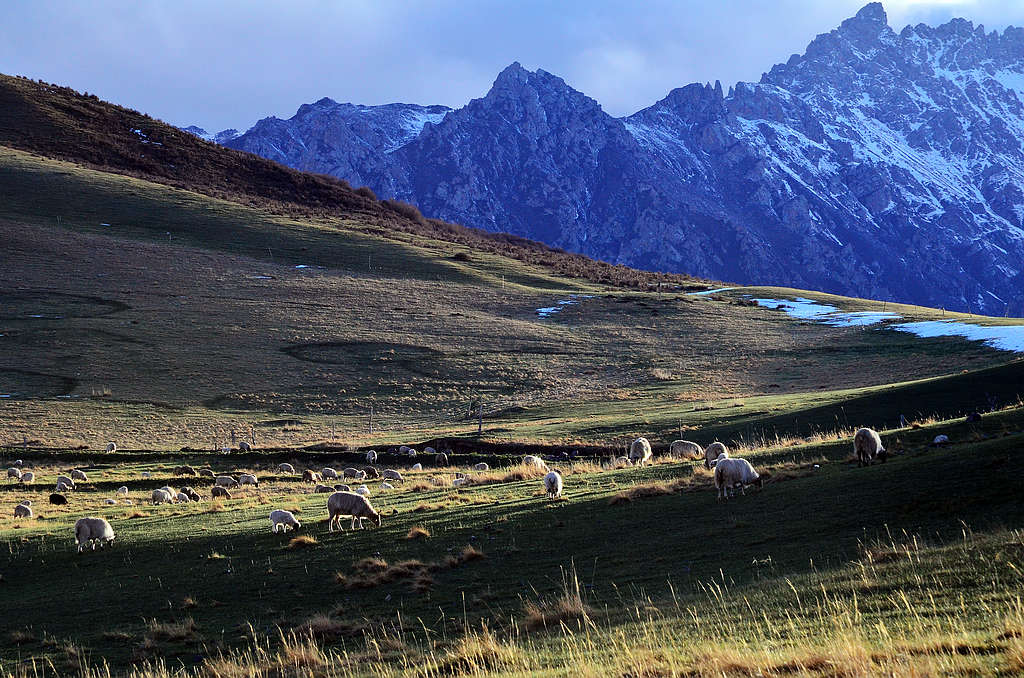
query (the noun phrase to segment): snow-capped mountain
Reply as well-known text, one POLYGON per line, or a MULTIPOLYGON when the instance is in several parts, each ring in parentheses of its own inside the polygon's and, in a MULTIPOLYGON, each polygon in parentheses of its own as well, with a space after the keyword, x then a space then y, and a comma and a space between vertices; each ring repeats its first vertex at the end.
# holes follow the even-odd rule
POLYGON ((233 128, 224 130, 215 134, 211 134, 203 128, 193 125, 181 129, 205 140, 217 143, 223 145, 241 135, 242 133, 233 128))
POLYGON ((871 4, 755 83, 740 83, 725 92, 720 84, 683 86, 648 108, 622 119, 606 115, 597 103, 545 71, 528 72, 516 63, 503 70, 486 96, 456 110, 404 105, 365 107, 324 100, 303 107, 289 120, 268 118, 228 144, 301 169, 330 173, 419 206, 429 216, 519 234, 606 260, 642 268, 683 272, 744 283, 778 284, 999 314, 1024 312, 1024 29, 989 32, 960 18, 938 27, 919 25, 894 33, 879 2, 871 4))

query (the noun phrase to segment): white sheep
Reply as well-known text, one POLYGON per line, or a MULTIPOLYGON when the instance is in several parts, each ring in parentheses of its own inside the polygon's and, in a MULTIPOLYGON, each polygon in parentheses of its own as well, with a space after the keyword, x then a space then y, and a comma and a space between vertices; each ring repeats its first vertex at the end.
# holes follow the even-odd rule
POLYGON ((359 494, 347 492, 336 492, 328 498, 327 505, 329 516, 329 531, 334 532, 335 523, 342 532, 341 518, 349 515, 352 519, 350 529, 355 529, 356 520, 359 520, 360 529, 363 529, 362 520, 368 518, 373 520, 379 528, 382 524, 381 515, 373 509, 369 499, 359 494))
POLYGON ((73 469, 70 474, 71 480, 78 482, 87 482, 88 480, 87 475, 82 471, 78 469, 73 469))
POLYGON ((366 454, 366 464, 373 464, 377 462, 378 456, 376 450, 369 450, 366 454))
POLYGON ((385 482, 382 482, 380 486, 381 491, 382 490, 389 490, 394 489, 394 486, 389 483, 385 482))
POLYGON ((478 471, 488 471, 490 467, 487 463, 481 462, 473 465, 473 470, 478 471))
POLYGON ((30 471, 26 471, 21 475, 20 482, 23 484, 30 484, 34 482, 34 473, 30 471))
POLYGON ((56 485, 55 492, 59 492, 58 493, 70 491, 74 489, 73 487, 62 481, 58 481, 56 485))
POLYGON ((426 455, 435 455, 437 454, 436 449, 430 446, 428 446, 423 449, 423 453, 426 455))
POLYGON ((548 471, 548 467, 544 460, 534 455, 525 455, 522 460, 522 465, 533 466, 544 471, 548 471))
POLYGON ((393 480, 400 483, 403 482, 403 478, 400 472, 396 470, 392 469, 385 469, 381 477, 385 480, 393 480))
POLYGON ((142 471, 140 475, 144 478, 150 478, 153 474, 149 471, 142 471))
POLYGON ((324 485, 319 484, 314 488, 314 493, 332 493, 337 490, 332 487, 324 485))
POLYGON ((366 478, 366 472, 352 467, 348 467, 343 470, 342 474, 343 478, 353 478, 361 480, 366 478))
POLYGON ((423 469, 422 464, 420 463, 416 463, 411 466, 411 471, 422 471, 423 469))
POLYGON ((14 518, 33 518, 33 513, 31 507, 28 505, 23 504, 19 504, 14 507, 14 518))
POLYGON ((464 485, 468 482, 467 478, 463 477, 458 477, 452 480, 452 487, 459 487, 464 485))
POLYGON ((284 510, 278 509, 271 512, 269 517, 273 533, 277 533, 280 526, 281 532, 285 532, 289 529, 295 530, 301 527, 301 524, 291 512, 284 510))
POLYGON ((406 455, 415 455, 415 450, 410 447, 405 445, 401 445, 398 450, 399 454, 406 455))
POLYGON ((152 505, 157 505, 167 503, 174 503, 175 495, 173 495, 166 490, 162 489, 157 489, 152 492, 151 499, 152 505))
POLYGON ((357 493, 364 496, 370 496, 371 493, 367 485, 363 484, 354 491, 357 493))
POLYGON ((214 486, 211 491, 211 496, 214 498, 218 498, 231 499, 231 495, 227 488, 220 486, 214 486))
POLYGON ((238 448, 240 452, 252 452, 252 447, 250 443, 243 440, 239 442, 238 448))
POLYGON ((117 447, 115 442, 108 442, 107 446, 106 447, 106 452, 111 453, 116 451, 117 447))
POLYGON ((932 446, 939 446, 949 444, 950 441, 948 435, 940 434, 933 439, 932 446))
POLYGON ((189 495, 183 492, 178 492, 175 498, 176 503, 188 503, 192 500, 189 495))
POLYGON ((239 481, 230 476, 218 476, 215 481, 215 485, 228 488, 233 488, 239 486, 239 481))
POLYGON ((126 486, 122 486, 118 488, 117 487, 116 493, 117 495, 122 496, 128 496, 129 492, 129 488, 126 486))
POLYGON ((620 456, 615 459, 614 466, 615 468, 628 467, 633 465, 633 463, 628 456, 620 456))
POLYGON ((562 477, 559 472, 554 470, 547 473, 544 478, 544 486, 548 498, 552 499, 560 497, 563 489, 563 482, 562 477))
POLYGON ((320 472, 321 476, 325 479, 338 479, 338 474, 335 469, 329 467, 325 467, 320 472))
POLYGON ((259 484, 257 477, 255 475, 246 473, 239 476, 239 485, 252 485, 258 488, 259 484))
POLYGON ((115 505, 117 504, 117 500, 112 498, 108 498, 104 500, 104 504, 107 505, 115 505))
POLYGON ((279 473, 294 474, 295 470, 292 464, 288 463, 282 463, 278 465, 277 469, 279 473))
POLYGON ((341 491, 350 492, 352 491, 351 487, 347 484, 335 484, 333 487, 333 491, 341 491))
POLYGON ((15 467, 12 467, 7 470, 7 477, 9 482, 12 480, 16 481, 20 481, 23 475, 21 470, 15 467))
POLYGON ((70 490, 75 490, 75 483, 69 476, 59 475, 56 481, 58 485, 63 484, 70 490))
POLYGON ((643 466, 652 458, 652 450, 649 442, 645 437, 640 437, 631 444, 629 452, 629 459, 633 464, 643 466))
POLYGON ((108 544, 112 543, 115 538, 114 532, 111 526, 104 518, 87 517, 77 520, 74 529, 78 552, 82 552, 90 542, 94 551, 98 542, 102 549, 108 544))
POLYGON ((711 461, 710 465, 712 469, 715 468, 718 463, 725 459, 729 459, 729 454, 727 451, 723 451, 718 455, 717 459, 711 461))
POLYGON ((759 475, 748 461, 738 458, 726 458, 718 458, 714 473, 714 480, 719 499, 729 499, 730 492, 734 492, 737 486, 741 491, 745 495, 744 487, 748 485, 755 485, 761 487, 766 476, 759 475))
POLYGON ((721 454, 729 452, 723 443, 716 441, 709 445, 704 451, 704 460, 705 468, 709 469, 713 467, 713 462, 718 459, 721 454))
POLYGON ((887 458, 887 453, 877 432, 869 428, 861 428, 856 432, 854 440, 855 452, 860 466, 873 464, 875 459, 878 458, 884 463, 887 458))
POLYGON ((670 445, 669 452, 670 456, 693 459, 699 459, 704 456, 704 450, 699 444, 691 441, 683 440, 675 440, 670 445))

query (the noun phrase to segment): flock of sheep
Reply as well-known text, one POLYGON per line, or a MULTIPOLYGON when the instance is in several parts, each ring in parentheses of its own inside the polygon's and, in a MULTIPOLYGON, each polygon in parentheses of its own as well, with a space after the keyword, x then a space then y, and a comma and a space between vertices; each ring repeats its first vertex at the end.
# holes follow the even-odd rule
MULTIPOLYGON (((329 531, 342 530, 341 518, 350 517, 350 529, 363 529, 363 521, 368 519, 379 527, 383 520, 369 500, 370 488, 364 484, 353 490, 346 484, 324 485, 325 480, 380 478, 382 490, 395 489, 391 482, 402 483, 404 479, 400 471, 393 469, 378 470, 374 465, 379 456, 372 450, 365 455, 368 466, 361 469, 345 467, 340 474, 334 468, 326 467, 318 471, 307 469, 302 472, 302 482, 314 484, 314 493, 330 493, 326 503, 329 531)), ((761 487, 767 475, 758 473, 746 459, 731 458, 725 445, 717 441, 704 448, 692 441, 676 440, 670 445, 669 455, 679 458, 703 459, 705 467, 714 471, 714 483, 719 499, 727 499, 751 485, 761 487)), ((186 464, 173 468, 174 476, 199 476, 213 479, 212 498, 231 498, 230 490, 244 486, 260 487, 256 475, 243 473, 237 477, 216 474, 210 469, 196 469, 186 464)), ((114 530, 104 518, 86 517, 75 522, 74 533, 78 553, 90 546, 103 548, 114 541, 114 530)), ((884 462, 888 456, 878 433, 868 427, 856 431, 854 439, 855 452, 860 465, 869 465, 877 459, 884 462)), ((545 496, 550 499, 562 497, 563 477, 557 470, 549 469, 545 461, 536 455, 526 455, 521 463, 545 472, 543 479, 545 496)), ((201 499, 200 494, 188 486, 178 490, 165 486, 151 492, 152 505, 194 502, 201 499)), ((652 459, 652 449, 648 440, 642 436, 631 444, 628 455, 615 459, 616 465, 644 466, 652 459)), ((50 502, 54 504, 67 504, 65 492, 74 490, 77 482, 88 482, 87 474, 75 468, 67 475, 59 475, 50 502)), ((269 515, 272 533, 277 533, 300 528, 301 524, 291 511, 275 508, 269 515)), ((35 479, 34 472, 22 470, 23 463, 19 459, 8 471, 8 480, 31 485, 35 479)), ((14 517, 33 518, 31 501, 25 500, 14 507, 14 517)), ((448 466, 448 455, 428 447, 423 452, 433 455, 435 466, 448 466)), ((278 473, 293 475, 297 472, 291 463, 280 463, 277 468, 278 473)), ((468 482, 465 474, 457 471, 451 485, 459 486, 468 482)), ((417 453, 412 447, 403 446, 397 449, 398 454, 415 457, 417 453)), ((121 485, 115 493, 128 503, 129 488, 121 485)), ((476 463, 472 470, 482 472, 490 469, 487 463, 476 463)), ((414 463, 411 470, 422 470, 422 463, 414 463)), ((116 499, 106 499, 105 504, 117 504, 116 499)), ((109 443, 108 452, 116 449, 115 443, 109 443)))

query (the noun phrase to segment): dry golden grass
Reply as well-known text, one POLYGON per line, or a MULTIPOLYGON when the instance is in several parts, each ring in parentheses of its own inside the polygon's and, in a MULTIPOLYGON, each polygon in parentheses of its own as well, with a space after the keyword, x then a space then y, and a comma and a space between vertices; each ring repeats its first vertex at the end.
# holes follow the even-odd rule
POLYGON ((197 626, 194 620, 190 617, 180 622, 159 622, 153 618, 146 623, 146 637, 158 641, 180 642, 194 638, 196 633, 197 626))
POLYGON ((431 535, 430 531, 426 527, 420 526, 412 526, 406 535, 405 539, 410 540, 429 538, 431 535))
POLYGON ((318 540, 313 535, 300 535, 290 539, 288 543, 287 548, 291 550, 313 547, 319 544, 318 540))
POLYGON ((493 469, 489 471, 473 473, 467 476, 467 485, 482 485, 513 482, 517 482, 534 479, 539 479, 545 475, 546 471, 533 465, 521 464, 505 469, 493 469))

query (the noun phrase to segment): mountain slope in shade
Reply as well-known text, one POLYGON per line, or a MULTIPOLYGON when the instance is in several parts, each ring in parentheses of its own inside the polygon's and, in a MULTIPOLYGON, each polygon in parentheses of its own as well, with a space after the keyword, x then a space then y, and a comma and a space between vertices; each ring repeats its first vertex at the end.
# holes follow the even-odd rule
POLYGON ((606 115, 597 103, 545 71, 528 72, 516 63, 501 72, 489 93, 458 110, 406 106, 361 107, 324 100, 302 108, 291 120, 267 119, 227 145, 258 153, 295 167, 330 173, 419 206, 426 214, 487 229, 515 233, 605 260, 653 270, 681 271, 744 283, 778 284, 992 313, 1024 312, 1024 29, 990 33, 960 18, 938 27, 919 25, 894 33, 879 2, 871 4, 754 83, 740 83, 726 93, 720 84, 683 86, 648 108, 622 119, 606 115), (423 111, 437 111, 418 131, 400 115, 427 116, 423 111))

